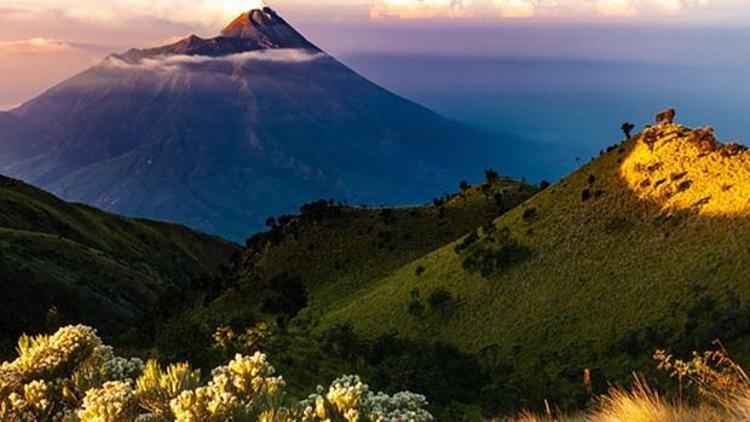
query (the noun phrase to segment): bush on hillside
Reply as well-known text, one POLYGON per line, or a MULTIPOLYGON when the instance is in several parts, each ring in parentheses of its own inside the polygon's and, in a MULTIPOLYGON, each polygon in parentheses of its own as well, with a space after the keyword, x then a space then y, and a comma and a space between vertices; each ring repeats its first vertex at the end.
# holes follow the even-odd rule
POLYGON ((505 228, 496 231, 480 240, 477 234, 473 239, 471 235, 456 247, 456 252, 462 254, 463 258, 462 266, 466 271, 479 272, 483 277, 488 278, 524 261, 534 255, 534 250, 522 245, 519 241, 512 237, 509 229, 505 228))
POLYGON ((492 184, 496 182, 499 178, 499 174, 496 170, 489 168, 491 169, 486 169, 484 173, 486 182, 491 185, 492 184))
POLYGON ((453 295, 447 290, 443 288, 437 288, 429 295, 428 302, 431 308, 437 308, 450 303, 453 301, 453 295))
POLYGON ((425 307, 422 302, 421 295, 419 289, 413 289, 411 292, 411 298, 407 306, 407 312, 411 315, 416 317, 421 316, 425 309, 425 307))
POLYGON ((535 218, 537 214, 537 209, 533 207, 529 208, 526 208, 524 211, 523 216, 522 216, 525 221, 529 221, 535 218))

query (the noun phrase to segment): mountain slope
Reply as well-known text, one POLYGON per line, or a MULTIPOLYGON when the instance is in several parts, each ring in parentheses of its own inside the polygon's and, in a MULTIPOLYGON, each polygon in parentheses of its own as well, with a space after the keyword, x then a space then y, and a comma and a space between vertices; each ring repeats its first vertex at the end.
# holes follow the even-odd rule
MULTIPOLYGON (((231 272, 225 278, 224 291, 195 291, 187 298, 175 298, 176 304, 164 307, 173 311, 181 307, 184 312, 168 315, 170 321, 160 328, 159 340, 162 352, 173 358, 169 353, 203 353, 197 345, 209 345, 215 327, 229 325, 240 331, 261 319, 276 318, 282 325, 301 312, 308 318, 323 314, 353 293, 386 276, 394 270, 420 256, 490 221, 538 192, 538 187, 508 179, 500 178, 468 189, 461 194, 436 200, 433 204, 417 207, 391 208, 354 208, 324 201, 304 205, 299 216, 284 216, 270 222, 273 228, 248 240, 245 248, 233 263, 231 272)), ((179 359, 190 358, 200 362, 200 357, 179 355, 179 359)))
POLYGON ((671 347, 683 353, 702 348, 717 337, 730 343, 741 357, 750 356, 750 270, 750 202, 750 155, 737 145, 720 146, 709 129, 690 130, 677 124, 649 128, 637 137, 618 146, 500 218, 495 223, 407 265, 350 297, 322 319, 325 326, 349 321, 358 332, 373 338, 393 330, 411 339, 446 341, 468 352, 494 357, 521 374, 529 385, 532 379, 545 386, 540 394, 558 404, 582 393, 580 381, 583 368, 592 368, 600 381, 628 380, 631 371, 651 366, 634 362, 659 347, 671 347), (408 311, 438 288, 449 292, 451 313, 440 312, 440 307, 418 314, 408 311), (414 274, 418 267, 425 268, 421 275, 414 274), (556 389, 567 384, 566 394, 556 389))
POLYGON ((21 332, 37 332, 66 321, 80 321, 96 326, 106 334, 120 330, 137 321, 166 293, 184 288, 192 278, 216 274, 236 249, 234 245, 215 237, 198 233, 180 226, 143 220, 126 219, 85 206, 66 203, 49 194, 18 181, 0 176, 0 281, 3 293, 0 297, 0 338, 15 340, 21 332))
POLYGON ((426 109, 374 85, 308 42, 273 11, 267 8, 242 15, 214 39, 192 36, 172 45, 114 55, 7 114, 0 114, 0 171, 42 187, 68 200, 82 202, 123 214, 177 222, 238 240, 261 228, 266 217, 292 211, 299 204, 323 197, 373 205, 420 203, 448 189, 480 167, 498 167, 506 174, 518 174, 523 166, 518 151, 528 146, 500 140, 443 118, 426 109))

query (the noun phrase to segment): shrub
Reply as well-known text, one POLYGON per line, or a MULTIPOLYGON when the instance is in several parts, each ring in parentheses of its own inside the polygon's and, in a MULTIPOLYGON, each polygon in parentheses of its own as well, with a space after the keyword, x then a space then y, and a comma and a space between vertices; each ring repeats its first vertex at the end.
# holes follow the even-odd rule
POLYGON ((375 394, 357 376, 347 376, 334 381, 325 395, 323 387, 304 401, 298 403, 286 401, 284 379, 276 375, 265 354, 257 352, 251 356, 236 355, 228 364, 214 369, 207 383, 201 386, 199 371, 192 370, 188 364, 171 365, 164 371, 156 361, 151 361, 144 367, 139 360, 129 360, 114 356, 110 347, 103 345, 93 329, 81 325, 62 328, 52 336, 22 337, 19 342, 19 357, 11 362, 4 362, 0 367, 0 420, 44 420, 129 422, 134 420, 177 421, 206 421, 251 420, 287 422, 296 421, 376 421, 391 420, 432 421, 432 416, 424 409, 427 403, 423 396, 406 392, 393 395, 375 394))
POLYGON ((534 255, 534 251, 522 244, 512 237, 509 229, 503 228, 494 235, 481 240, 475 240, 469 245, 463 245, 459 244, 456 249, 458 253, 463 253, 464 259, 462 265, 465 270, 479 272, 483 277, 487 278, 520 263, 534 255))
POLYGON ((635 125, 629 122, 626 122, 622 124, 621 128, 625 135, 628 140, 632 138, 632 130, 635 129, 635 125))
POLYGON ((499 178, 499 174, 496 170, 492 169, 486 169, 484 173, 486 182, 491 185, 492 184, 496 182, 499 178))
POLYGON ((537 214, 537 212, 536 208, 531 207, 533 208, 528 208, 524 210, 523 216, 522 216, 525 221, 529 221, 533 219, 537 214))
POLYGON ((453 297, 450 292, 443 288, 437 288, 429 295, 428 302, 431 308, 436 308, 449 303, 453 301, 453 297))
POLYGON ((425 307, 422 301, 419 289, 413 289, 411 292, 411 299, 407 307, 407 310, 409 314, 416 317, 421 316, 424 311, 425 307))

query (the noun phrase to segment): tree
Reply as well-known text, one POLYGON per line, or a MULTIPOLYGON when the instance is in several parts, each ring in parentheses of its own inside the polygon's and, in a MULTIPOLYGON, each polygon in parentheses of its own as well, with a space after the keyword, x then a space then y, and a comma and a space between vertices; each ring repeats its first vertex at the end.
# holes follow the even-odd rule
POLYGON ((626 137, 629 141, 632 137, 632 131, 635 127, 635 125, 629 122, 626 122, 622 124, 621 128, 624 133, 626 137))
POLYGON ((460 189, 464 192, 468 190, 471 187, 468 181, 464 180, 462 180, 459 185, 460 189))
POLYGON ((484 173, 485 174, 485 178, 488 184, 492 184, 498 180, 499 178, 499 174, 496 170, 489 168, 491 169, 486 169, 484 173))

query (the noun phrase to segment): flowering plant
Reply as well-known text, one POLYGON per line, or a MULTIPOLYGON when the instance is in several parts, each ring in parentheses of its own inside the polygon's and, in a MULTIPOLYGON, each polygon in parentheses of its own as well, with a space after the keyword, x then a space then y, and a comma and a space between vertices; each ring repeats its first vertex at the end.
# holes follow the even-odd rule
POLYGON ((17 359, 0 365, 0 420, 37 421, 101 421, 105 422, 152 421, 243 421, 281 422, 302 421, 316 422, 331 421, 353 422, 432 421, 432 417, 424 408, 427 403, 423 396, 406 392, 390 396, 381 393, 375 394, 356 376, 345 376, 334 381, 327 390, 322 386, 306 400, 296 403, 286 401, 284 379, 276 374, 264 353, 257 352, 251 356, 237 355, 226 365, 215 368, 206 383, 202 385, 200 371, 191 369, 186 362, 162 368, 155 360, 144 363, 139 359, 126 359, 115 355, 111 347, 104 345, 94 329, 82 325, 63 327, 51 336, 20 337, 17 359))

